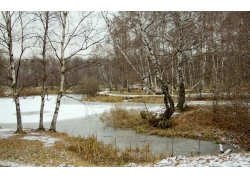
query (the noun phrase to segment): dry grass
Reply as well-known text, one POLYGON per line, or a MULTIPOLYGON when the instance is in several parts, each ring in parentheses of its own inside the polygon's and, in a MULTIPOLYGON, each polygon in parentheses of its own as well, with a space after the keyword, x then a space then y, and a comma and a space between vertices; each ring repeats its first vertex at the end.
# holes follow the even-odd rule
POLYGON ((231 143, 236 144, 245 149, 250 149, 250 117, 247 111, 244 107, 240 107, 236 108, 232 105, 228 104, 226 105, 220 105, 215 115, 212 106, 198 106, 190 108, 189 110, 181 114, 176 115, 171 119, 173 126, 168 129, 160 129, 156 128, 149 133, 150 134, 172 137, 183 137, 202 140, 214 141, 218 143, 222 143, 223 142, 221 138, 226 138, 226 143, 231 143))
POLYGON ((145 163, 154 162, 162 158, 162 154, 157 156, 151 152, 150 145, 149 143, 148 143, 141 147, 137 146, 132 148, 133 147, 124 148, 126 149, 120 150, 116 145, 116 143, 104 144, 104 142, 100 141, 98 141, 96 136, 94 135, 90 135, 87 137, 73 137, 71 138, 72 142, 68 149, 80 155, 82 158, 84 160, 99 166, 121 166, 127 164, 131 162, 143 164, 145 163))
POLYGON ((143 96, 139 97, 134 97, 130 99, 129 98, 129 102, 142 102, 152 104, 163 104, 164 102, 163 96, 143 96))
POLYGON ((0 139, 0 160, 6 160, 23 164, 32 164, 36 166, 46 166, 50 167, 54 166, 58 166, 62 164, 69 164, 75 166, 88 166, 92 165, 87 162, 81 160, 81 157, 72 152, 67 149, 68 145, 67 135, 62 133, 54 133, 45 131, 47 132, 41 132, 40 131, 41 135, 45 135, 60 139, 60 141, 55 142, 54 146, 48 147, 44 146, 43 143, 37 140, 29 140, 19 139, 25 136, 29 135, 29 133, 21 134, 4 139, 0 139))
POLYGON ((122 95, 126 96, 129 95, 127 96, 132 95, 146 95, 146 92, 143 90, 131 90, 131 92, 123 91, 125 92, 121 93, 118 91, 112 91, 110 94, 110 92, 107 94, 112 95, 122 95))
MULTIPOLYGON (((41 95, 42 93, 42 88, 40 87, 27 87, 25 88, 20 91, 20 89, 17 90, 21 93, 20 94, 19 96, 30 96, 41 95)), ((47 93, 50 94, 58 94, 59 90, 59 87, 55 86, 48 86, 47 89, 47 93)), ((6 89, 5 87, 4 91, 2 87, 2 91, 0 88, 0 97, 3 96, 4 98, 5 94, 4 96, 6 89)), ((12 96, 13 95, 12 90, 11 88, 8 88, 8 96, 12 96)), ((66 90, 66 94, 68 93, 66 90)))
POLYGON ((232 143, 240 146, 245 149, 250 149, 250 116, 248 110, 250 108, 238 103, 232 103, 228 104, 220 105, 215 114, 213 106, 206 106, 202 105, 189 107, 186 111, 171 118, 172 127, 165 129, 150 126, 148 121, 143 120, 138 116, 139 112, 124 109, 119 107, 114 108, 109 112, 105 112, 102 117, 102 121, 108 125, 115 127, 124 128, 130 128, 134 130, 138 133, 147 133, 150 135, 156 135, 168 137, 182 137, 200 140, 213 141, 220 143, 232 143), (226 140, 222 140, 223 137, 226 140))
MULTIPOLYGON (((20 96, 28 96, 41 95, 42 93, 42 88, 40 87, 27 87, 29 88, 25 88, 20 92, 20 96)), ((47 88, 47 93, 50 94, 57 94, 59 91, 59 87, 49 86, 47 88)))
POLYGON ((138 110, 136 110, 132 109, 128 110, 122 106, 116 105, 111 110, 107 112, 107 111, 101 114, 100 119, 104 124, 117 128, 134 128, 138 127, 147 126, 149 125, 149 122, 147 120, 140 118, 142 117, 138 114, 138 110))
POLYGON ((101 95, 97 95, 95 96, 87 96, 83 98, 84 101, 97 102, 123 102, 125 99, 126 98, 121 96, 117 96, 101 95))
POLYGON ((47 131, 35 131, 35 136, 47 136, 60 139, 54 143, 54 145, 47 147, 41 142, 37 140, 25 140, 20 138, 31 135, 34 136, 34 134, 30 134, 35 130, 30 130, 26 133, 20 134, 4 139, 0 139, 0 159, 13 162, 24 164, 28 164, 36 166, 45 166, 50 167, 59 166, 63 164, 69 166, 120 166, 133 162, 140 164, 150 163, 154 162, 163 158, 163 154, 156 155, 151 152, 149 143, 143 146, 129 147, 122 150, 119 150, 115 143, 105 144, 101 141, 98 141, 95 135, 90 135, 87 137, 75 137, 69 136, 65 133, 58 133, 47 131))

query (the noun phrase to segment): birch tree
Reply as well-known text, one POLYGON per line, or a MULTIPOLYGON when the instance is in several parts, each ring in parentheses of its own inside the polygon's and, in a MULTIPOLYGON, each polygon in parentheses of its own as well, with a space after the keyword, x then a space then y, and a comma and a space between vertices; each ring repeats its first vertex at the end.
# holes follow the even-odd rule
MULTIPOLYGON (((148 27, 152 25, 156 21, 157 17, 152 19, 144 19, 146 18, 145 14, 142 13, 144 12, 132 12, 135 18, 136 18, 134 22, 132 22, 137 24, 136 29, 140 35, 142 43, 143 43, 142 46, 145 47, 146 53, 151 63, 153 64, 154 74, 157 80, 157 83, 159 83, 161 88, 161 92, 164 96, 164 100, 165 110, 162 119, 160 119, 157 123, 158 126, 163 127, 167 127, 171 126, 170 119, 170 118, 174 112, 174 103, 172 98, 169 93, 168 83, 162 77, 161 67, 159 67, 159 63, 158 63, 154 52, 153 49, 152 43, 149 38, 147 32, 148 27)), ((135 72, 136 72, 138 76, 144 84, 145 85, 151 90, 156 93, 156 90, 151 87, 148 82, 147 79, 143 73, 141 73, 131 61, 131 60, 124 50, 122 48, 118 40, 114 35, 112 29, 112 27, 108 18, 103 13, 103 16, 106 22, 109 31, 113 38, 114 44, 115 46, 124 57, 124 58, 135 72)), ((129 27, 129 24, 125 24, 128 25, 129 27)))
MULTIPOLYGON (((104 39, 104 35, 100 35, 100 33, 97 28, 98 21, 93 19, 94 12, 80 12, 74 13, 63 11, 65 12, 56 12, 55 14, 58 21, 58 25, 61 31, 61 34, 56 31, 57 30, 52 30, 52 34, 48 36, 50 44, 53 50, 56 57, 60 63, 60 82, 59 91, 57 96, 56 105, 54 112, 53 118, 49 130, 56 131, 56 125, 62 96, 66 89, 65 86, 65 75, 67 72, 67 62, 73 57, 81 54, 81 52, 88 50, 96 44, 100 42, 104 39), (71 14, 76 16, 74 17, 70 16, 71 14), (77 14, 80 16, 75 15, 77 14)), ((91 51, 87 54, 91 53, 91 51)))
POLYGON ((40 40, 42 45, 41 49, 42 59, 41 61, 42 65, 42 90, 41 99, 40 114, 39 125, 38 130, 45 130, 43 123, 43 117, 45 102, 45 97, 47 89, 46 80, 50 73, 48 71, 48 60, 46 54, 48 47, 47 39, 48 40, 49 21, 50 20, 52 16, 50 12, 48 11, 45 12, 36 12, 35 15, 38 19, 41 24, 42 24, 42 28, 41 31, 42 35, 38 35, 38 39, 40 40))
MULTIPOLYGON (((19 90, 18 87, 18 77, 22 58, 24 53, 31 46, 29 46, 27 41, 31 38, 32 33, 27 33, 26 30, 27 30, 29 25, 32 21, 32 20, 27 19, 27 13, 25 12, 13 12, 7 11, 5 12, 1 12, 1 19, 0 28, 1 34, 0 39, 0 43, 3 48, 5 48, 8 53, 9 62, 7 67, 10 72, 9 81, 10 79, 13 94, 12 97, 14 100, 16 108, 17 128, 16 133, 22 133, 23 131, 21 112, 21 110, 19 98, 20 92, 25 86, 24 84, 19 90), (16 50, 16 51, 14 51, 14 43, 18 44, 20 49, 20 51, 16 50), (17 61, 15 61, 15 56, 17 59, 17 61), (25 18, 26 15, 26 20, 25 18), (14 52, 16 53, 15 55, 14 52)), ((26 82, 26 85, 30 83, 32 82, 26 82)))

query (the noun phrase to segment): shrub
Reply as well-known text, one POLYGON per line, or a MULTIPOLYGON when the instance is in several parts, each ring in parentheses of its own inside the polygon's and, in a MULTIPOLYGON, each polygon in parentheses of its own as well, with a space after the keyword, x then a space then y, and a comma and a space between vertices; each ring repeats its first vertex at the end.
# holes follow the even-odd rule
POLYGON ((97 78, 93 77, 84 77, 81 81, 77 86, 76 85, 74 89, 75 93, 87 94, 85 95, 89 96, 95 96, 97 93, 99 89, 99 84, 97 78))
POLYGON ((109 126, 121 128, 132 128, 136 126, 145 125, 149 124, 148 120, 142 119, 137 110, 133 109, 128 110, 125 108, 118 105, 115 105, 114 108, 112 108, 108 113, 107 111, 101 114, 100 120, 105 124, 109 126))

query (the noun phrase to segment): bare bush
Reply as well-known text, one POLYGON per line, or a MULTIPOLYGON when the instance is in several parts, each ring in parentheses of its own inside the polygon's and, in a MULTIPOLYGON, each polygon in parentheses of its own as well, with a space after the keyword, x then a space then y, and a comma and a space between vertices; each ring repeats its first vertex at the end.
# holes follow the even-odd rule
POLYGON ((99 90, 99 84, 97 78, 93 77, 84 77, 81 82, 82 83, 80 83, 76 86, 74 90, 76 92, 74 93, 86 94, 88 96, 95 96, 99 90))

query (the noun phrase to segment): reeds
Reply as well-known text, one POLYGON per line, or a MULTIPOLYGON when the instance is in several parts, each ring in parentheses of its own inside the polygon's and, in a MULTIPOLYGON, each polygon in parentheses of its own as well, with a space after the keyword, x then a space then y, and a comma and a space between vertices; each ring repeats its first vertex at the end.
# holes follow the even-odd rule
POLYGON ((104 142, 100 141, 97 140, 97 136, 92 134, 93 135, 89 135, 86 137, 79 137, 81 136, 71 138, 71 145, 67 147, 69 150, 75 152, 73 153, 79 154, 82 159, 82 160, 87 161, 96 165, 107 166, 121 166, 131 162, 138 163, 145 163, 154 162, 160 158, 161 157, 157 157, 157 155, 153 154, 151 150, 150 143, 146 143, 141 146, 136 145, 135 147, 128 147, 122 150, 121 150, 117 147, 116 142, 105 144, 104 142))

